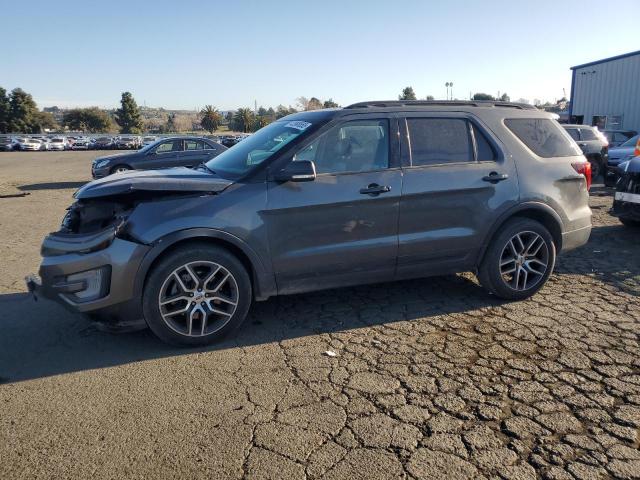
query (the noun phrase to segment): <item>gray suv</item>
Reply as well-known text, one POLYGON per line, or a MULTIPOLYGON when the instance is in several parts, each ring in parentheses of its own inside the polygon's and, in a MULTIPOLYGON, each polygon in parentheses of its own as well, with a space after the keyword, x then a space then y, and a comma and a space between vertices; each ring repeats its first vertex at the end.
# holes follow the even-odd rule
POLYGON ((29 289, 81 312, 89 312, 104 320, 143 318, 156 335, 167 342, 190 345, 208 344, 241 325, 252 303, 277 295, 474 270, 482 284, 492 295, 511 300, 525 299, 540 289, 552 272, 557 254, 585 244, 591 232, 591 212, 588 205, 589 165, 578 146, 549 114, 525 105, 490 102, 383 102, 363 102, 344 108, 297 113, 278 120, 198 168, 131 172, 94 181, 78 190, 59 231, 46 236, 42 246, 43 261, 38 275, 28 278, 29 289))

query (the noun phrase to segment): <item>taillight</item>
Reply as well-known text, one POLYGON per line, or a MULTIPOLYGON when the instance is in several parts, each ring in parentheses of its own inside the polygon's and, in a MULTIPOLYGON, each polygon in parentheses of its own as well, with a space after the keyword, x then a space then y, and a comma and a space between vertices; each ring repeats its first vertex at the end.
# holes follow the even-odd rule
POLYGON ((572 163, 573 168, 575 169, 577 173, 584 175, 586 181, 588 191, 591 187, 592 181, 592 170, 591 163, 587 162, 572 163))

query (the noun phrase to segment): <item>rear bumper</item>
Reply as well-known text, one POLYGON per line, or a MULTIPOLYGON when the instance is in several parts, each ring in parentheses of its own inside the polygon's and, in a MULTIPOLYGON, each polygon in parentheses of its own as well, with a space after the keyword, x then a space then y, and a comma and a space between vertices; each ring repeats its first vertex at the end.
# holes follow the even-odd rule
MULTIPOLYGON (((135 277, 141 262, 150 247, 121 239, 115 238, 109 246, 101 250, 88 253, 77 253, 71 252, 58 255, 44 257, 39 270, 39 276, 26 277, 27 286, 35 295, 53 300, 75 312, 91 312, 113 309, 117 306, 134 303, 140 303, 140 299, 133 299, 135 277), (78 293, 82 294, 88 287, 87 282, 77 278, 79 273, 99 271, 100 275, 96 277, 100 283, 96 288, 99 292, 97 298, 86 300, 77 297, 78 293)), ((58 251, 62 251, 61 240, 56 239, 58 251)), ((83 248, 76 243, 73 248, 83 248)))
POLYGON ((584 245, 588 242, 592 228, 589 224, 588 226, 584 227, 574 230, 562 233, 562 246, 561 253, 567 252, 584 245))

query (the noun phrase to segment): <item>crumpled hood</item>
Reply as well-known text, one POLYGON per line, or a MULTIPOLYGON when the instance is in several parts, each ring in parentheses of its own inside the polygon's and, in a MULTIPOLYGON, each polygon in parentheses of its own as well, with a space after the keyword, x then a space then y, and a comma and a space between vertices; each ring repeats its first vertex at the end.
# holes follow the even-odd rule
POLYGON ((75 192, 74 199, 86 199, 131 194, 137 192, 149 192, 153 191, 166 192, 220 192, 233 183, 229 180, 223 179, 207 171, 195 170, 183 167, 169 169, 140 171, 133 171, 120 174, 116 174, 88 183, 75 192))

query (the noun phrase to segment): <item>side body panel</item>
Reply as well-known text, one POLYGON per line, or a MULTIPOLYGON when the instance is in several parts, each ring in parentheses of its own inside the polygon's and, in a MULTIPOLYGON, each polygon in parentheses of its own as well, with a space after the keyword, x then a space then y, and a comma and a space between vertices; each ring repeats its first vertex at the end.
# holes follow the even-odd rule
POLYGON ((476 118, 464 113, 448 113, 426 112, 406 115, 410 118, 461 118, 472 122, 481 128, 497 153, 496 161, 448 163, 410 167, 410 152, 406 129, 401 133, 404 171, 403 195, 400 208, 398 274, 400 278, 428 275, 465 270, 474 268, 485 240, 495 219, 518 202, 518 176, 513 159, 495 135, 476 118), (493 184, 482 179, 493 172, 509 176, 506 180, 493 184))

